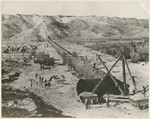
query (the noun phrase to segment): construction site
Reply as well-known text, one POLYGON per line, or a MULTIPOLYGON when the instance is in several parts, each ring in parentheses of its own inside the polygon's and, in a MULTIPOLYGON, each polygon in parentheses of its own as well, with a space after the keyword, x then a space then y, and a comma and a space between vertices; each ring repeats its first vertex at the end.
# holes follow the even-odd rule
MULTIPOLYGON (((2 23, 3 27, 2 50, 2 79, 1 77, 2 85, 2 118, 15 117, 65 117, 88 118, 148 118, 149 102, 149 62, 148 58, 149 54, 148 45, 149 44, 148 37, 144 34, 148 34, 148 28, 142 26, 144 22, 140 21, 141 25, 133 27, 141 30, 139 37, 134 30, 134 38, 132 33, 128 39, 125 34, 121 37, 117 35, 111 38, 110 36, 99 39, 93 37, 94 31, 86 40, 81 38, 86 37, 84 36, 77 37, 80 31, 81 35, 83 35, 88 31, 87 28, 82 20, 89 22, 93 19, 92 24, 98 24, 98 21, 91 17, 80 17, 80 18, 60 16, 54 17, 52 16, 26 15, 17 14, 19 15, 3 15, 3 21, 2 23), (25 30, 17 31, 13 30, 18 28, 21 23, 25 30), (10 29, 14 31, 9 33, 10 29), (18 24, 15 22, 19 19, 18 24), (27 25, 27 21, 31 25, 27 25), (77 25, 75 27, 69 25, 77 25), (106 51, 110 48, 109 52, 106 51)), ((100 22, 99 27, 104 24, 105 30, 105 35, 111 34, 107 32, 108 25, 100 22)), ((119 20, 124 23, 124 27, 130 27, 125 25, 126 21, 129 25, 131 19, 125 21, 120 18, 119 20)), ((131 24, 134 25, 134 19, 131 24)), ((133 32, 132 28, 129 32, 133 32)))

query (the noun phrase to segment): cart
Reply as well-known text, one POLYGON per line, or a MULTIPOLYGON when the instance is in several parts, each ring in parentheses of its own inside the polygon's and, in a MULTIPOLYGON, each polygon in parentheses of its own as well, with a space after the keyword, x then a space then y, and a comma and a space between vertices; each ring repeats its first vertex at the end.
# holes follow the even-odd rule
POLYGON ((143 109, 148 108, 149 104, 149 100, 148 96, 143 95, 145 94, 140 93, 138 94, 137 94, 134 96, 129 96, 129 101, 131 104, 132 105, 139 108, 139 109, 143 109))
POLYGON ((89 92, 82 92, 79 96, 82 101, 86 106, 86 109, 89 109, 90 107, 91 101, 96 102, 98 101, 98 97, 97 94, 96 94, 89 92))

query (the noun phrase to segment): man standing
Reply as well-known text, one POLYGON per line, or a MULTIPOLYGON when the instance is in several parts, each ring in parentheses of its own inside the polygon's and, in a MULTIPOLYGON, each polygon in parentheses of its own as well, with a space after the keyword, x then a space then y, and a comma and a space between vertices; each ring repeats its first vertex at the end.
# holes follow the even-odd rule
POLYGON ((35 75, 36 78, 36 80, 38 76, 37 72, 35 75))
POLYGON ((30 85, 32 89, 33 84, 32 80, 29 81, 31 82, 30 85))

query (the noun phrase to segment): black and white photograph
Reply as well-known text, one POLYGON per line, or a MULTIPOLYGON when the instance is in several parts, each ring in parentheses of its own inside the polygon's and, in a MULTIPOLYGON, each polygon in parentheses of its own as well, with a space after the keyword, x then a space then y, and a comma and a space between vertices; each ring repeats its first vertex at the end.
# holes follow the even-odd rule
POLYGON ((38 0, 3 0, 1 3, 1 99, 1 118, 144 118, 149 119, 149 30, 150 8, 150 0, 75 0, 44 0, 46 1, 38 0))

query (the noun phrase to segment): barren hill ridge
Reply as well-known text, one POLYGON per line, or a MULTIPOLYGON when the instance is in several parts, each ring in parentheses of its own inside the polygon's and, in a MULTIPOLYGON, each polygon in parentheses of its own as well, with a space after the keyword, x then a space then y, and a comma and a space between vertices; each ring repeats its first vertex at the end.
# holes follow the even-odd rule
POLYGON ((93 15, 91 16, 68 16, 56 15, 58 16, 39 15, 35 14, 31 15, 21 15, 23 14, 9 15, 3 14, 2 17, 2 39, 13 39, 11 40, 17 39, 15 40, 24 39, 24 37, 26 37, 30 40, 41 40, 47 36, 48 34, 53 39, 77 38, 86 39, 110 38, 120 38, 118 37, 127 38, 136 38, 141 39, 144 37, 148 38, 149 34, 148 33, 149 27, 148 29, 149 23, 148 19, 125 18, 101 16, 103 17, 101 17, 93 15))

